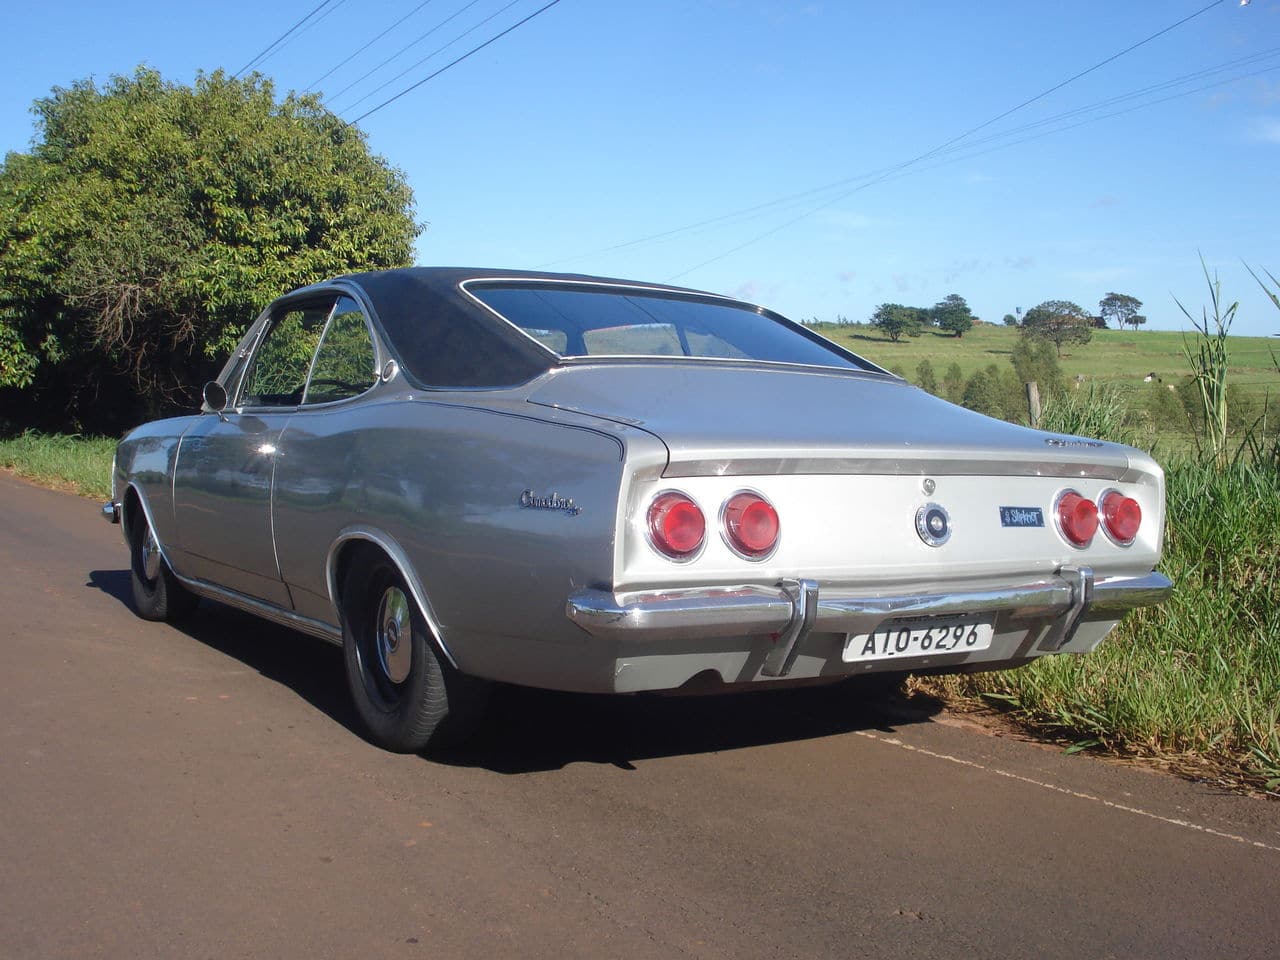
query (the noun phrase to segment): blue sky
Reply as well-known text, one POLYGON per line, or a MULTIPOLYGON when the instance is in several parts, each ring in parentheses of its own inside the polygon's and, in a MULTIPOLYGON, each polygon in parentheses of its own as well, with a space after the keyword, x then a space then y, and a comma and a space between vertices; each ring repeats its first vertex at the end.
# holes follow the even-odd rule
MULTIPOLYGON (((1209 0, 943 3, 785 2, 778 0, 562 0, 555 7, 362 122, 372 149, 406 172, 427 228, 418 242, 418 263, 542 268, 675 282, 759 301, 795 318, 865 320, 880 301, 928 305, 956 291, 986 320, 1051 299, 1071 299, 1092 310, 1109 290, 1139 296, 1153 328, 1186 327, 1173 297, 1196 310, 1206 299, 1198 254, 1220 273, 1227 298, 1242 302, 1233 332, 1254 335, 1280 333, 1280 313, 1264 298, 1242 263, 1280 275, 1277 173, 1280 169, 1280 0, 1227 0, 1164 35, 915 165, 899 167, 1204 7, 1209 0), (865 175, 897 168, 886 180, 865 175)), ((5 17, 13 43, 0 63, 0 150, 26 150, 33 134, 29 104, 55 86, 152 65, 171 81, 190 82, 197 70, 240 69, 319 0, 198 5, 167 2, 49 3, 10 8, 5 17)), ((337 113, 352 118, 542 6, 545 0, 434 0, 320 84, 337 113), (457 13, 453 20, 341 96, 335 94, 409 42, 457 13), (366 100, 360 97, 472 27, 474 31, 366 100)), ((302 90, 422 0, 333 0, 327 16, 299 33, 260 66, 282 91, 302 90)))

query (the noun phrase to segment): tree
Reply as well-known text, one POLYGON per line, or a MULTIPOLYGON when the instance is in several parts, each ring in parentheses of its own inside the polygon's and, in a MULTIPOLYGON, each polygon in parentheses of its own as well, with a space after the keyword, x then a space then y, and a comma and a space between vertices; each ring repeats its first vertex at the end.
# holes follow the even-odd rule
POLYGON ((1011 352, 1010 358, 1019 383, 1034 382, 1038 384, 1041 395, 1046 400, 1065 391, 1064 377, 1053 344, 1047 340, 1037 340, 1024 336, 1018 338, 1011 352))
POLYGON ((1099 301, 1100 313, 1105 322, 1115 321, 1118 328, 1122 329, 1126 323, 1131 323, 1133 318, 1142 307, 1142 301, 1130 296, 1113 292, 1109 292, 1099 301))
POLYGON ((363 134, 324 108, 316 97, 291 95, 277 102, 272 83, 256 75, 237 81, 220 71, 198 76, 193 86, 168 83, 155 70, 139 67, 132 77, 115 76, 102 89, 84 80, 36 102, 37 138, 30 154, 9 153, 0 167, 0 386, 20 391, 24 409, 52 409, 65 426, 111 429, 193 399, 200 383, 215 370, 262 307, 281 292, 334 274, 408 264, 417 233, 412 195, 402 173, 370 153, 363 134))
POLYGON ((1092 319, 1079 305, 1069 301, 1052 300, 1041 303, 1025 313, 1022 324, 1026 335, 1053 343, 1060 358, 1063 343, 1088 343, 1092 335, 1092 319))
POLYGON ((974 318, 967 303, 964 298, 957 294, 950 294, 932 308, 931 314, 938 327, 952 333, 959 339, 971 329, 974 323, 974 318))
POLYGON ((929 358, 923 358, 916 367, 916 381, 918 386, 930 393, 936 395, 938 392, 938 385, 935 372, 929 358))
POLYGON ((919 309, 893 303, 886 303, 878 306, 869 320, 871 325, 881 330, 894 342, 899 341, 903 335, 916 336, 920 331, 919 309))
POLYGON ((1011 327, 1015 327, 1019 325, 1019 321, 1018 317, 1011 313, 1004 314, 1003 321, 1004 325, 1011 327))
POLYGON ((1126 321, 1134 328, 1135 332, 1139 326, 1146 324, 1147 318, 1143 315, 1139 314, 1135 314, 1126 321))
POLYGON ((959 403, 962 397, 964 386, 964 380, 962 370, 957 362, 952 361, 945 370, 942 384, 943 396, 948 400, 954 403, 959 403))

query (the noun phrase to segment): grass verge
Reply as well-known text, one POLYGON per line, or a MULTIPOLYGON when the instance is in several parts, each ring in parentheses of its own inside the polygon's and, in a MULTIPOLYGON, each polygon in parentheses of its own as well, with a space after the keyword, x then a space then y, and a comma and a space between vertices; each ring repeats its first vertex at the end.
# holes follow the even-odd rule
POLYGON ((28 431, 13 437, 0 438, 0 466, 13 472, 46 485, 105 500, 110 497, 110 471, 116 444, 114 439, 38 433, 28 431))
POLYGON ((1132 613, 1093 654, 1082 657, 1047 657, 1017 671, 930 679, 924 686, 957 703, 995 707, 1036 735, 1067 741, 1073 750, 1092 749, 1155 759, 1182 772, 1275 791, 1280 790, 1280 542, 1280 475, 1274 465, 1239 462, 1219 471, 1211 463, 1177 462, 1168 468, 1168 529, 1162 570, 1175 582, 1175 593, 1165 605, 1132 613))

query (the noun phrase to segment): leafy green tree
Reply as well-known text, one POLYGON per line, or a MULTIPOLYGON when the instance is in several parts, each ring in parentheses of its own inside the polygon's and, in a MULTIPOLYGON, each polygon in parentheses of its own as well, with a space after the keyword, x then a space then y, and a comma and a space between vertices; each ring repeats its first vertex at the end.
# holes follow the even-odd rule
POLYGON ((1065 391, 1065 383, 1064 376, 1053 344, 1046 340, 1038 340, 1025 335, 1019 337, 1012 350, 1010 358, 1018 381, 1024 383, 1033 381, 1038 384, 1042 398, 1046 400, 1065 391))
POLYGON ((928 358, 923 358, 916 367, 916 384, 929 393, 937 395, 938 391, 938 385, 936 375, 932 365, 928 358))
POLYGON ((1137 316, 1142 306, 1142 301, 1131 296, 1113 292, 1109 292, 1099 302, 1100 314, 1106 322, 1114 321, 1121 330, 1126 324, 1133 323, 1133 318, 1137 316))
POLYGON ((262 307, 285 290, 339 273, 408 264, 417 233, 412 195, 403 174, 369 151, 364 135, 324 108, 313 95, 276 99, 272 83, 256 75, 239 81, 217 70, 186 86, 167 82, 153 69, 141 67, 130 77, 116 76, 101 88, 86 79, 36 102, 37 137, 30 154, 9 153, 0 167, 0 386, 18 391, 27 409, 48 408, 71 418, 54 426, 113 428, 194 399, 199 385, 220 363, 262 307))
POLYGON ((962 370, 957 362, 952 361, 945 370, 942 385, 943 390, 942 395, 948 400, 954 403, 960 403, 964 389, 964 380, 962 370))
POLYGON ((1050 300, 1042 303, 1025 313, 1022 324, 1027 335, 1053 343, 1060 358, 1063 344, 1068 343, 1086 344, 1090 341, 1092 334, 1092 319, 1080 306, 1070 301, 1050 300))
POLYGON ((1015 327, 1019 325, 1019 321, 1018 317, 1011 313, 1004 314, 1003 321, 1004 325, 1011 327, 1015 327))
POLYGON ((884 303, 877 307, 870 319, 870 324, 889 336, 890 340, 897 342, 903 335, 914 336, 919 334, 921 325, 918 309, 894 303, 884 303))
POLYGON ((1134 328, 1135 332, 1138 327, 1147 323, 1147 317, 1140 314, 1135 314, 1126 321, 1134 328))
POLYGON ((964 298, 957 294, 950 294, 932 308, 931 314, 938 327, 960 338, 973 327, 974 318, 968 305, 964 298))

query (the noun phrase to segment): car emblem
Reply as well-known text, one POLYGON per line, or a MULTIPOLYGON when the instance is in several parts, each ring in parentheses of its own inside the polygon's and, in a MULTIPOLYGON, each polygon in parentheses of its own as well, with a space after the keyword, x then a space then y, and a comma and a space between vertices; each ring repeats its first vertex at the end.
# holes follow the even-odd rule
POLYGON ((915 518, 916 530, 922 541, 931 546, 937 547, 943 545, 949 540, 952 530, 948 512, 940 505, 936 503, 928 503, 918 509, 915 518))
POLYGON ((1079 447, 1088 448, 1100 448, 1104 446, 1103 442, 1098 441, 1074 438, 1061 438, 1052 437, 1044 439, 1044 443, 1049 446, 1063 448, 1079 447))
POLYGON ((581 513, 581 509, 572 498, 564 498, 554 491, 548 496, 538 496, 530 489, 526 489, 519 496, 519 507, 527 509, 535 509, 562 512, 570 516, 576 516, 581 513))

